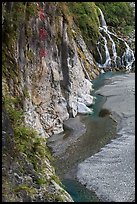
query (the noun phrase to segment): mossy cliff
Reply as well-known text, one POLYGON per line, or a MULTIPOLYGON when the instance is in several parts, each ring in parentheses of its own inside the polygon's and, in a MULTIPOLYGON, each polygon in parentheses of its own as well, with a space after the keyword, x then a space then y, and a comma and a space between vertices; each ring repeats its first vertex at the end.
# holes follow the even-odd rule
POLYGON ((98 9, 94 2, 88 3, 46 2, 35 3, 33 2, 3 2, 2 5, 2 129, 2 177, 3 181, 2 186, 2 190, 3 202, 37 202, 62 202, 73 202, 72 198, 64 189, 51 163, 53 159, 51 154, 46 144, 47 138, 54 134, 59 133, 63 131, 63 121, 71 117, 75 117, 81 110, 81 105, 87 113, 89 110, 87 106, 92 104, 94 98, 89 95, 92 89, 92 81, 100 72, 91 53, 98 39, 99 32, 98 27, 99 26, 98 9))
POLYGON ((74 201, 64 189, 58 177, 56 176, 54 167, 51 166, 52 157, 46 143, 48 137, 53 134, 63 131, 63 121, 69 118, 69 115, 75 116, 77 113, 77 99, 79 95, 79 98, 84 85, 84 91, 90 93, 91 87, 89 80, 99 74, 99 72, 94 63, 92 57, 88 52, 81 35, 73 21, 65 3, 43 3, 39 4, 24 2, 12 2, 8 3, 4 2, 2 5, 2 93, 2 105, 3 109, 2 113, 3 131, 2 133, 3 151, 2 179, 3 178, 2 190, 3 202, 24 202, 28 201, 33 202, 59 202, 63 201, 68 202, 74 201))

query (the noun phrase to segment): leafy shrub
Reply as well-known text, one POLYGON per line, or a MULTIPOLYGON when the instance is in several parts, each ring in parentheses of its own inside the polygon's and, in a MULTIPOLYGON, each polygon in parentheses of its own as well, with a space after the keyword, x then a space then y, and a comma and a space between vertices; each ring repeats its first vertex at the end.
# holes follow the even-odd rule
POLYGON ((129 2, 97 2, 96 5, 99 6, 104 14, 105 18, 106 21, 108 26, 111 26, 116 28, 117 30, 118 26, 123 33, 124 34, 128 34, 131 30, 135 24, 135 19, 133 9, 130 4, 129 2))
POLYGON ((98 38, 99 34, 99 24, 98 13, 97 8, 94 2, 74 2, 72 3, 68 3, 68 6, 73 16, 75 23, 77 24, 81 31, 86 42, 91 44, 95 44, 98 38))

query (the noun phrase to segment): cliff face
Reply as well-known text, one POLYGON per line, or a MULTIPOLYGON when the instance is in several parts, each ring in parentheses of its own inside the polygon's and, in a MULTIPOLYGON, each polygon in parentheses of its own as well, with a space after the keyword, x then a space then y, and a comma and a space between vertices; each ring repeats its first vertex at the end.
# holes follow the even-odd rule
POLYGON ((75 7, 71 4, 71 10, 77 14, 75 17, 70 13, 67 2, 42 2, 38 3, 24 2, 2 2, 2 55, 2 104, 3 109, 2 114, 2 120, 3 130, 2 134, 3 150, 3 164, 2 168, 3 178, 3 201, 7 202, 12 201, 23 202, 28 201, 32 202, 39 201, 46 202, 73 201, 69 194, 63 188, 61 183, 55 173, 55 170, 51 164, 52 158, 46 144, 47 138, 54 134, 59 133, 63 131, 63 122, 70 117, 74 117, 79 113, 90 113, 91 109, 87 108, 93 103, 93 98, 90 94, 92 87, 92 79, 99 75, 100 71, 91 53, 95 50, 97 36, 99 36, 99 32, 98 28, 99 24, 98 12, 97 12, 95 3, 81 5, 75 3, 75 7), (79 19, 79 28, 77 22, 79 19), (91 18, 89 22, 89 14, 91 18), (82 19, 85 15, 85 20, 82 19), (90 42, 90 35, 92 40, 90 42), (84 28, 86 29, 85 35, 84 28))
POLYGON ((92 102, 92 97, 89 95, 93 85, 88 81, 94 78, 99 74, 99 70, 94 64, 92 55, 88 51, 82 37, 78 31, 78 29, 73 22, 69 23, 67 22, 66 17, 58 13, 56 4, 50 4, 44 9, 47 9, 47 13, 45 18, 43 21, 39 18, 32 18, 28 23, 28 27, 32 36, 26 36, 25 26, 22 24, 19 31, 19 35, 15 45, 16 58, 20 71, 20 77, 21 81, 20 85, 20 89, 28 92, 28 97, 25 98, 23 106, 26 113, 25 118, 26 123, 38 130, 42 136, 49 136, 44 133, 51 134, 63 131, 62 124, 63 120, 69 119, 69 115, 74 117, 77 114, 79 106, 79 102, 90 105, 92 102), (41 30, 46 33, 45 39, 41 39, 41 30), (46 56, 41 55, 41 51, 43 51, 46 56))
MULTIPOLYGON (((52 18, 48 18, 45 22, 45 28, 48 32, 47 36, 44 42, 42 42, 47 53, 46 57, 39 59, 38 49, 37 45, 35 46, 30 42, 29 48, 34 55, 34 60, 26 66, 27 73, 25 77, 26 79, 27 88, 29 91, 30 98, 25 100, 24 106, 27 113, 25 118, 26 122, 35 128, 38 129, 42 136, 45 136, 45 130, 49 134, 58 133, 63 130, 62 124, 63 120, 69 119, 69 115, 75 117, 78 111, 78 106, 80 101, 84 102, 84 94, 86 95, 88 100, 92 103, 92 99, 90 95, 91 85, 92 85, 89 81, 90 77, 83 63, 87 63, 89 71, 93 70, 90 74, 92 78, 96 76, 99 72, 95 67, 92 57, 88 52, 85 44, 82 38, 82 36, 78 35, 74 38, 67 33, 68 25, 65 21, 63 17, 58 18, 56 24, 52 18), (60 42, 56 42, 56 38, 59 38, 60 42), (57 29, 59 29, 59 34, 57 33, 57 29)), ((33 27, 40 28, 40 23, 42 23, 38 21, 32 24, 33 27)), ((77 30, 72 30, 77 33, 77 30)), ((21 47, 21 52, 24 52, 21 47)), ((37 40, 39 34, 37 33, 37 40)), ((26 72, 25 70, 22 72, 26 72)))
POLYGON ((90 112, 87 106, 92 104, 93 98, 90 94, 92 87, 90 80, 96 77, 100 72, 95 64, 92 56, 88 51, 85 43, 77 27, 74 23, 70 16, 65 14, 65 5, 62 6, 58 3, 52 3, 42 4, 36 16, 32 12, 31 3, 3 3, 3 17, 2 15, 3 24, 3 82, 2 86, 3 90, 3 179, 3 201, 16 201, 20 202, 31 201, 72 201, 72 198, 64 191, 58 178, 55 174, 55 169, 50 165, 51 158, 46 146, 46 139, 53 134, 63 131, 63 121, 71 117, 75 117, 78 112, 90 112), (10 127, 10 130, 5 128, 6 124, 10 127))

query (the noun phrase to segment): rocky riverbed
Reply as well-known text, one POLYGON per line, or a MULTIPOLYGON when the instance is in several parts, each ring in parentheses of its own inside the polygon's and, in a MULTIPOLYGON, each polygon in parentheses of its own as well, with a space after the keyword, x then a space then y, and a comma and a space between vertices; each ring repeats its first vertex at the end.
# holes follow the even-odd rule
POLYGON ((134 201, 134 182, 135 180, 134 176, 135 170, 134 164, 135 152, 134 142, 135 112, 135 98, 134 93, 135 89, 134 82, 134 74, 122 74, 106 73, 101 75, 94 83, 96 92, 95 94, 96 98, 95 104, 91 107, 94 111, 92 115, 79 115, 75 118, 71 118, 64 123, 65 132, 53 136, 49 139, 48 143, 52 150, 55 160, 54 164, 56 167, 56 171, 66 187, 66 190, 72 195, 75 202, 81 202, 87 198, 86 202, 127 201, 134 201))
POLYGON ((118 138, 114 139, 97 153, 87 159, 83 162, 78 165, 77 178, 79 181, 89 189, 95 191, 98 197, 104 201, 113 202, 131 202, 135 200, 135 74, 132 73, 121 76, 116 76, 111 78, 109 83, 98 90, 97 93, 107 97, 107 99, 103 107, 109 109, 112 114, 112 118, 118 122, 117 130, 118 138))
POLYGON ((71 118, 65 122, 66 130, 66 131, 60 134, 55 135, 48 139, 48 144, 52 151, 55 158, 55 164, 57 172, 61 179, 75 179, 76 177, 76 173, 77 165, 85 159, 99 151, 101 147, 102 147, 107 143, 113 138, 115 138, 116 128, 116 124, 112 119, 108 117, 104 118, 93 118, 89 116, 85 115, 79 115, 75 118, 71 118))

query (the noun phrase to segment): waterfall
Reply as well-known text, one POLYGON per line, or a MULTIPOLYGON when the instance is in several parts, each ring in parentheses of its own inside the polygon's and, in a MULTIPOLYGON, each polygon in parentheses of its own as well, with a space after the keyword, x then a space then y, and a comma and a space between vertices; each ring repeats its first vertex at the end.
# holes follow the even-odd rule
POLYGON ((100 33, 104 41, 104 45, 105 51, 106 60, 104 64, 101 66, 104 68, 107 66, 111 66, 111 60, 109 51, 107 45, 107 41, 105 37, 100 33))
POLYGON ((112 38, 109 34, 107 31, 107 33, 109 38, 112 43, 112 49, 114 60, 115 65, 116 67, 116 62, 117 56, 116 47, 115 43, 112 38))
POLYGON ((99 7, 100 14, 100 18, 101 24, 102 27, 107 29, 107 27, 105 19, 103 13, 99 7))
MULTIPOLYGON (((100 51, 97 45, 97 50, 99 54, 100 59, 102 62, 102 56, 100 51)), ((98 46, 100 43, 101 42, 98 42, 98 46)))
POLYGON ((103 46, 105 50, 105 61, 106 62, 102 63, 103 59, 103 57, 101 53, 101 51, 98 46, 100 43, 99 41, 97 44, 97 51, 99 55, 101 63, 97 63, 100 68, 106 68, 119 67, 124 67, 128 70, 131 70, 133 63, 135 60, 134 53, 133 51, 125 41, 121 38, 120 38, 115 34, 109 31, 104 17, 103 13, 99 7, 100 15, 100 22, 101 26, 99 27, 100 35, 103 40, 104 43, 103 46), (123 57, 118 56, 117 54, 116 45, 112 37, 113 36, 119 40, 121 40, 124 44, 126 49, 122 56, 123 57), (109 39, 112 45, 111 50, 113 56, 110 55, 110 52, 108 46, 108 39, 109 39))
POLYGON ((122 61, 124 65, 125 62, 126 69, 131 70, 133 62, 135 61, 134 53, 132 49, 131 51, 131 49, 127 43, 125 42, 126 47, 126 51, 124 53, 122 57, 122 61))

